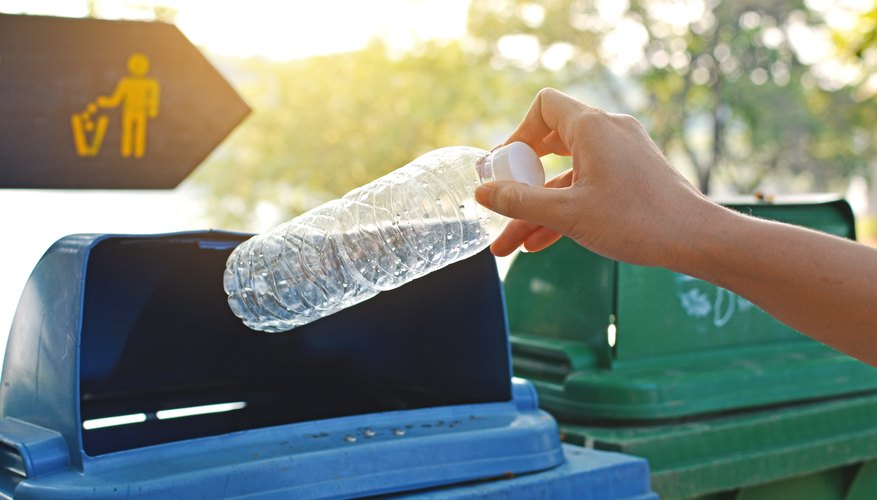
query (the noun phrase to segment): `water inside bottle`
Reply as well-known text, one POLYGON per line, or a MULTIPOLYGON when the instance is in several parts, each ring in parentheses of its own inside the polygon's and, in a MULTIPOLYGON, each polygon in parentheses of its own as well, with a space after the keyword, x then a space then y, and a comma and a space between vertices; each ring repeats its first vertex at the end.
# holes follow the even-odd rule
POLYGON ((252 317, 256 311, 249 311, 246 293, 259 293, 261 306, 257 319, 247 325, 265 331, 282 331, 306 324, 339 310, 352 306, 381 291, 396 288, 413 279, 475 254, 489 245, 491 225, 487 219, 476 217, 458 220, 430 219, 404 223, 391 222, 382 226, 360 227, 360 231, 348 231, 319 235, 300 235, 287 245, 285 250, 266 244, 254 258, 253 276, 247 274, 247 265, 240 266, 241 275, 231 276, 226 271, 226 278, 237 291, 229 296, 229 302, 234 313, 239 316, 252 317), (233 281, 253 284, 248 288, 236 288, 233 281), (290 280, 289 276, 298 275, 309 279, 290 280), (320 260, 307 259, 307 255, 320 255, 320 260))

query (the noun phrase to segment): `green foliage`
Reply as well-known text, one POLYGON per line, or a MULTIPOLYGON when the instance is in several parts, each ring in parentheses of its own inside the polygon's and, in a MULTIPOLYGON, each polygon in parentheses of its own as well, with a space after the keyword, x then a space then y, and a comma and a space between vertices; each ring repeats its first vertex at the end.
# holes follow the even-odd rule
POLYGON ((701 189, 708 192, 716 178, 726 187, 746 194, 767 182, 773 189, 800 190, 842 189, 849 176, 866 171, 867 160, 875 154, 874 141, 868 140, 874 123, 849 88, 824 90, 790 43, 790 33, 797 29, 822 26, 822 19, 801 0, 720 2, 716 1, 632 0, 626 3, 591 0, 556 0, 537 2, 526 0, 474 0, 470 12, 470 32, 485 40, 501 58, 503 39, 516 34, 535 38, 545 54, 557 45, 571 46, 575 52, 563 69, 566 88, 597 100, 595 104, 638 116, 677 165, 691 170, 701 189))
POLYGON ((219 152, 197 171, 193 181, 210 189, 210 218, 223 227, 254 229, 254 217, 260 204, 270 203, 276 209, 272 223, 277 223, 383 175, 432 149, 452 145, 469 145, 488 149, 504 139, 521 117, 541 84, 539 75, 517 71, 496 72, 476 53, 464 50, 460 43, 427 43, 410 52, 394 58, 383 44, 376 42, 361 51, 282 63, 256 59, 237 62, 238 88, 255 111, 219 152))
MULTIPOLYGON (((843 190, 852 175, 867 174, 867 164, 877 153, 877 111, 850 85, 829 84, 791 42, 793 34, 826 27, 820 13, 809 9, 805 0, 720 2, 716 0, 471 0, 468 38, 454 42, 420 44, 413 51, 397 54, 378 41, 361 51, 283 63, 254 59, 225 62, 236 84, 255 112, 195 174, 194 183, 207 189, 210 213, 217 226, 261 230, 366 183, 431 149, 449 145, 494 146, 512 130, 541 86, 552 85, 609 110, 636 115, 679 169, 691 175, 704 191, 718 187, 737 192, 843 190)), ((862 28, 845 37, 835 34, 836 46, 866 64, 868 50, 874 51, 874 11, 861 17, 862 28)), ((547 159, 549 170, 562 163, 547 159)))
POLYGON ((833 33, 833 38, 841 53, 846 54, 864 60, 868 51, 877 48, 877 1, 874 1, 872 7, 859 16, 858 22, 854 29, 841 31, 833 33))

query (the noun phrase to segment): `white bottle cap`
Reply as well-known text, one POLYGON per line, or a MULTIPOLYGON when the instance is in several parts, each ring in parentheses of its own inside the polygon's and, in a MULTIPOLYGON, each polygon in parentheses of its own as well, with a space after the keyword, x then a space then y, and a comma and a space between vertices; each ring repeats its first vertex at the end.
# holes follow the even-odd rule
POLYGON ((493 175, 496 180, 506 180, 524 183, 534 186, 543 187, 545 180, 544 168, 539 157, 532 148, 522 142, 514 142, 497 149, 492 155, 491 160, 493 175))

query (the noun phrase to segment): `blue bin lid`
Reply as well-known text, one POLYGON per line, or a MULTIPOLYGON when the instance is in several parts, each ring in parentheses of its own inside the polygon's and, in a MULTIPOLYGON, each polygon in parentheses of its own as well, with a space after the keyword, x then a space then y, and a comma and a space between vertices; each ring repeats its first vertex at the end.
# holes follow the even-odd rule
POLYGON ((508 338, 502 293, 492 256, 485 252, 329 317, 284 334, 257 333, 244 327, 229 311, 221 284, 224 263, 232 248, 249 235, 207 231, 149 236, 77 235, 64 238, 51 247, 37 265, 24 290, 12 325, 0 389, 0 444, 11 458, 0 472, 10 490, 38 497, 84 494, 92 498, 117 495, 119 490, 144 497, 197 492, 198 496, 235 496, 256 493, 299 494, 311 497, 347 497, 409 490, 499 475, 540 470, 564 463, 554 420, 537 408, 535 393, 527 382, 511 383, 508 338))

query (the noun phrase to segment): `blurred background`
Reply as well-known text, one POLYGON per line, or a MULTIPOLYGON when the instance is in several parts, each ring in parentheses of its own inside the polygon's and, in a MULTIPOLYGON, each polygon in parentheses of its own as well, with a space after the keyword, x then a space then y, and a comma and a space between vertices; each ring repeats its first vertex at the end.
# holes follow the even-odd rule
MULTIPOLYGON (((180 187, 172 191, 72 191, 0 190, 0 226, 5 284, 0 290, 0 345, 4 344, 18 297, 31 269, 51 242, 67 234, 83 232, 147 233, 208 228, 259 232, 378 177, 436 147, 468 144, 488 149, 503 141, 525 112, 538 89, 551 85, 593 105, 639 117, 676 167, 704 191, 714 196, 835 192, 847 196, 858 216, 860 240, 873 242, 877 231, 877 72, 877 0, 735 0, 370 0, 271 1, 145 0, 0 0, 0 12, 112 19, 156 20, 173 23, 202 51, 253 108, 253 112, 180 187)), ((566 158, 547 158, 546 165, 554 174, 569 166, 566 158)))

